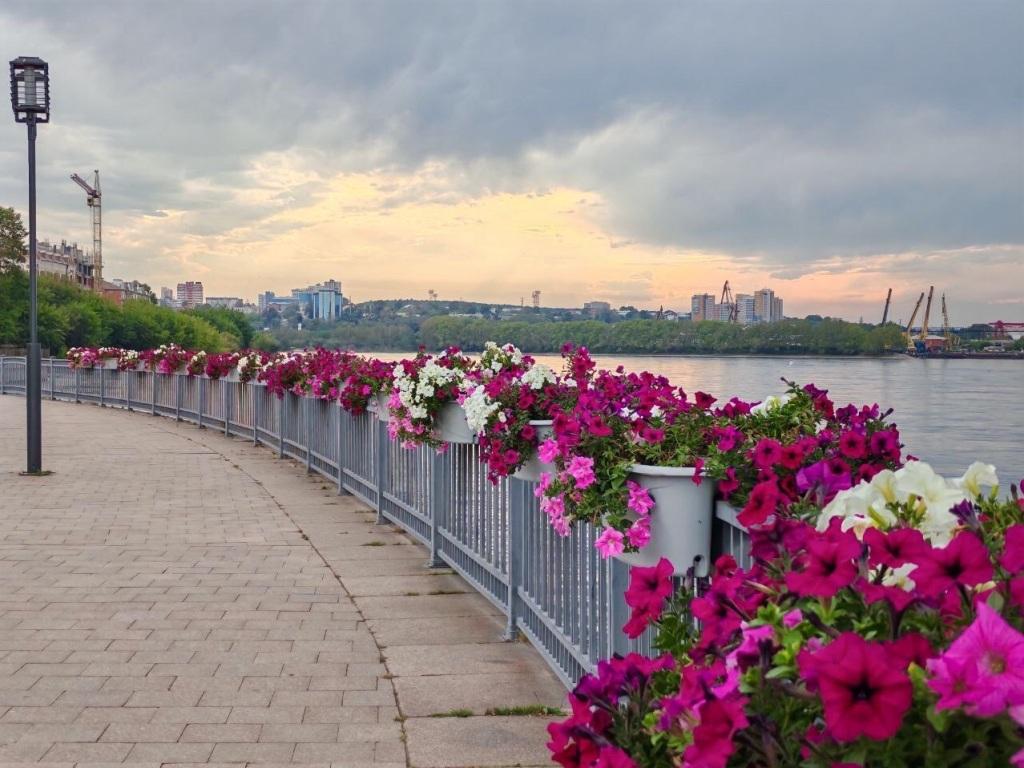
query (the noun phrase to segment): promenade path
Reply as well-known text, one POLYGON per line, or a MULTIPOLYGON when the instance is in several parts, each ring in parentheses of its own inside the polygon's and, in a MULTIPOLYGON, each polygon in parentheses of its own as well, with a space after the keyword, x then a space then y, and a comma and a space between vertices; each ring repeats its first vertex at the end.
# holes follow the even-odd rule
POLYGON ((425 569, 427 552, 390 526, 378 526, 367 507, 263 448, 173 420, 86 405, 44 402, 44 466, 56 473, 46 478, 19 477, 24 460, 24 402, 20 397, 0 396, 0 765, 166 764, 393 766, 499 766, 547 764, 545 717, 487 715, 488 708, 532 705, 563 706, 565 692, 529 644, 499 642, 503 617, 451 572, 425 569), (455 710, 470 710, 471 717, 448 716, 455 710))

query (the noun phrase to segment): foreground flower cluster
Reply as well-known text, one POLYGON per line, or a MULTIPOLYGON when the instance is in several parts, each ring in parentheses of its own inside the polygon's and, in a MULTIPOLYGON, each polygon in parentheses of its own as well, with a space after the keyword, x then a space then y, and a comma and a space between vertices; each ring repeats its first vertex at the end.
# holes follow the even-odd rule
POLYGON ((696 592, 692 578, 676 591, 667 560, 652 568, 633 568, 626 600, 633 612, 625 631, 634 637, 654 622, 661 656, 651 659, 633 654, 601 662, 596 675, 585 677, 570 696, 572 716, 550 727, 553 758, 563 766, 693 766, 997 766, 1024 765, 1024 505, 1013 486, 1009 500, 998 497, 994 467, 977 463, 957 480, 942 479, 924 463, 913 461, 896 471, 884 470, 835 495, 824 509, 807 506, 772 516, 751 529, 753 566, 742 571, 728 555, 718 560, 711 582, 696 592))

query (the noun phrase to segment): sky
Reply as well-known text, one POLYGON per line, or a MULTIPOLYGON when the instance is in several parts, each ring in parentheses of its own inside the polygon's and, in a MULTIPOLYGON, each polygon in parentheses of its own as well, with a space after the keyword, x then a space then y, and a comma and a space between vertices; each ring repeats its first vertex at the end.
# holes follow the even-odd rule
MULTIPOLYGON (((405 1, 91 2, 0 0, 0 56, 41 56, 51 64, 52 122, 39 130, 39 237, 91 243, 91 225, 83 194, 68 176, 100 169, 104 201, 104 274, 171 287, 186 279, 203 280, 207 295, 254 296, 335 278, 353 300, 428 296, 515 304, 538 288, 544 306, 578 306, 587 300, 688 311, 691 293, 775 289, 791 317, 814 313, 878 322, 888 288, 893 288, 893 318, 906 320, 920 291, 946 292, 953 324, 1024 318, 1024 3, 985 0, 873 2, 600 2, 405 1)), ((0 120, 0 204, 27 210, 24 127, 0 120)))

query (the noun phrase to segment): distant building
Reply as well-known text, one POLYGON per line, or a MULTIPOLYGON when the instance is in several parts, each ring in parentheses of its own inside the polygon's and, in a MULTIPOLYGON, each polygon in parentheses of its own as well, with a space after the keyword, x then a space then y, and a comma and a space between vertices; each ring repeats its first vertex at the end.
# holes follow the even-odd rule
POLYGON ((771 322, 775 319, 773 315, 773 311, 775 307, 775 298, 773 289, 764 288, 757 290, 754 295, 755 322, 771 322))
POLYGON ((267 291, 258 295, 257 304, 259 313, 263 314, 269 310, 281 311, 286 307, 298 303, 298 300, 292 296, 278 296, 272 291, 267 291))
POLYGON ((707 293, 693 295, 691 299, 691 317, 693 321, 713 320, 718 318, 718 311, 715 296, 707 293))
POLYGON ((58 276, 70 280, 83 287, 93 289, 93 257, 85 252, 75 243, 69 244, 63 240, 58 244, 43 240, 37 242, 37 266, 39 274, 48 274, 58 276))
POLYGON ((199 281, 188 281, 177 284, 177 301, 180 307, 185 308, 193 308, 202 305, 204 302, 203 283, 199 281))
POLYGON ((313 319, 328 320, 337 320, 340 316, 344 305, 340 282, 332 279, 303 288, 292 290, 292 298, 302 305, 303 314, 313 319))
POLYGON ((596 317, 605 313, 610 312, 612 308, 610 303, 605 301, 591 301, 585 303, 583 306, 583 312, 590 315, 592 317, 596 317))
POLYGON ((127 301, 137 300, 150 301, 149 287, 137 280, 127 281, 115 278, 110 281, 104 281, 104 297, 119 305, 123 304, 127 301))
POLYGON ((205 303, 210 306, 234 309, 240 309, 245 303, 242 298, 234 297, 210 297, 206 299, 205 303))
POLYGON ((735 297, 737 316, 737 323, 744 325, 751 324, 755 322, 756 313, 754 296, 746 294, 737 294, 735 297))
POLYGON ((777 322, 784 319, 783 304, 782 298, 775 296, 772 301, 772 315, 771 322, 777 322))

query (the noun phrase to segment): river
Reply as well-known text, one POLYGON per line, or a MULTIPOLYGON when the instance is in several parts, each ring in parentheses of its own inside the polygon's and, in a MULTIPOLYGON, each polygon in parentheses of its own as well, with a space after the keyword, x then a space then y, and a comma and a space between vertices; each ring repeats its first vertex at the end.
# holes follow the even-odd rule
MULTIPOLYGON (((595 360, 602 369, 622 365, 632 371, 648 370, 665 376, 691 394, 699 389, 724 400, 735 395, 749 400, 784 391, 782 377, 802 384, 810 382, 827 389, 837 404, 876 402, 892 409, 908 452, 930 463, 945 476, 959 476, 973 460, 995 464, 1005 493, 1010 484, 1024 478, 1024 363, 1007 360, 922 359, 899 356, 872 358, 732 356, 596 356, 595 360)), ((559 369, 562 363, 558 356, 536 355, 537 359, 559 369)), ((407 355, 380 354, 380 358, 396 359, 407 355)))

